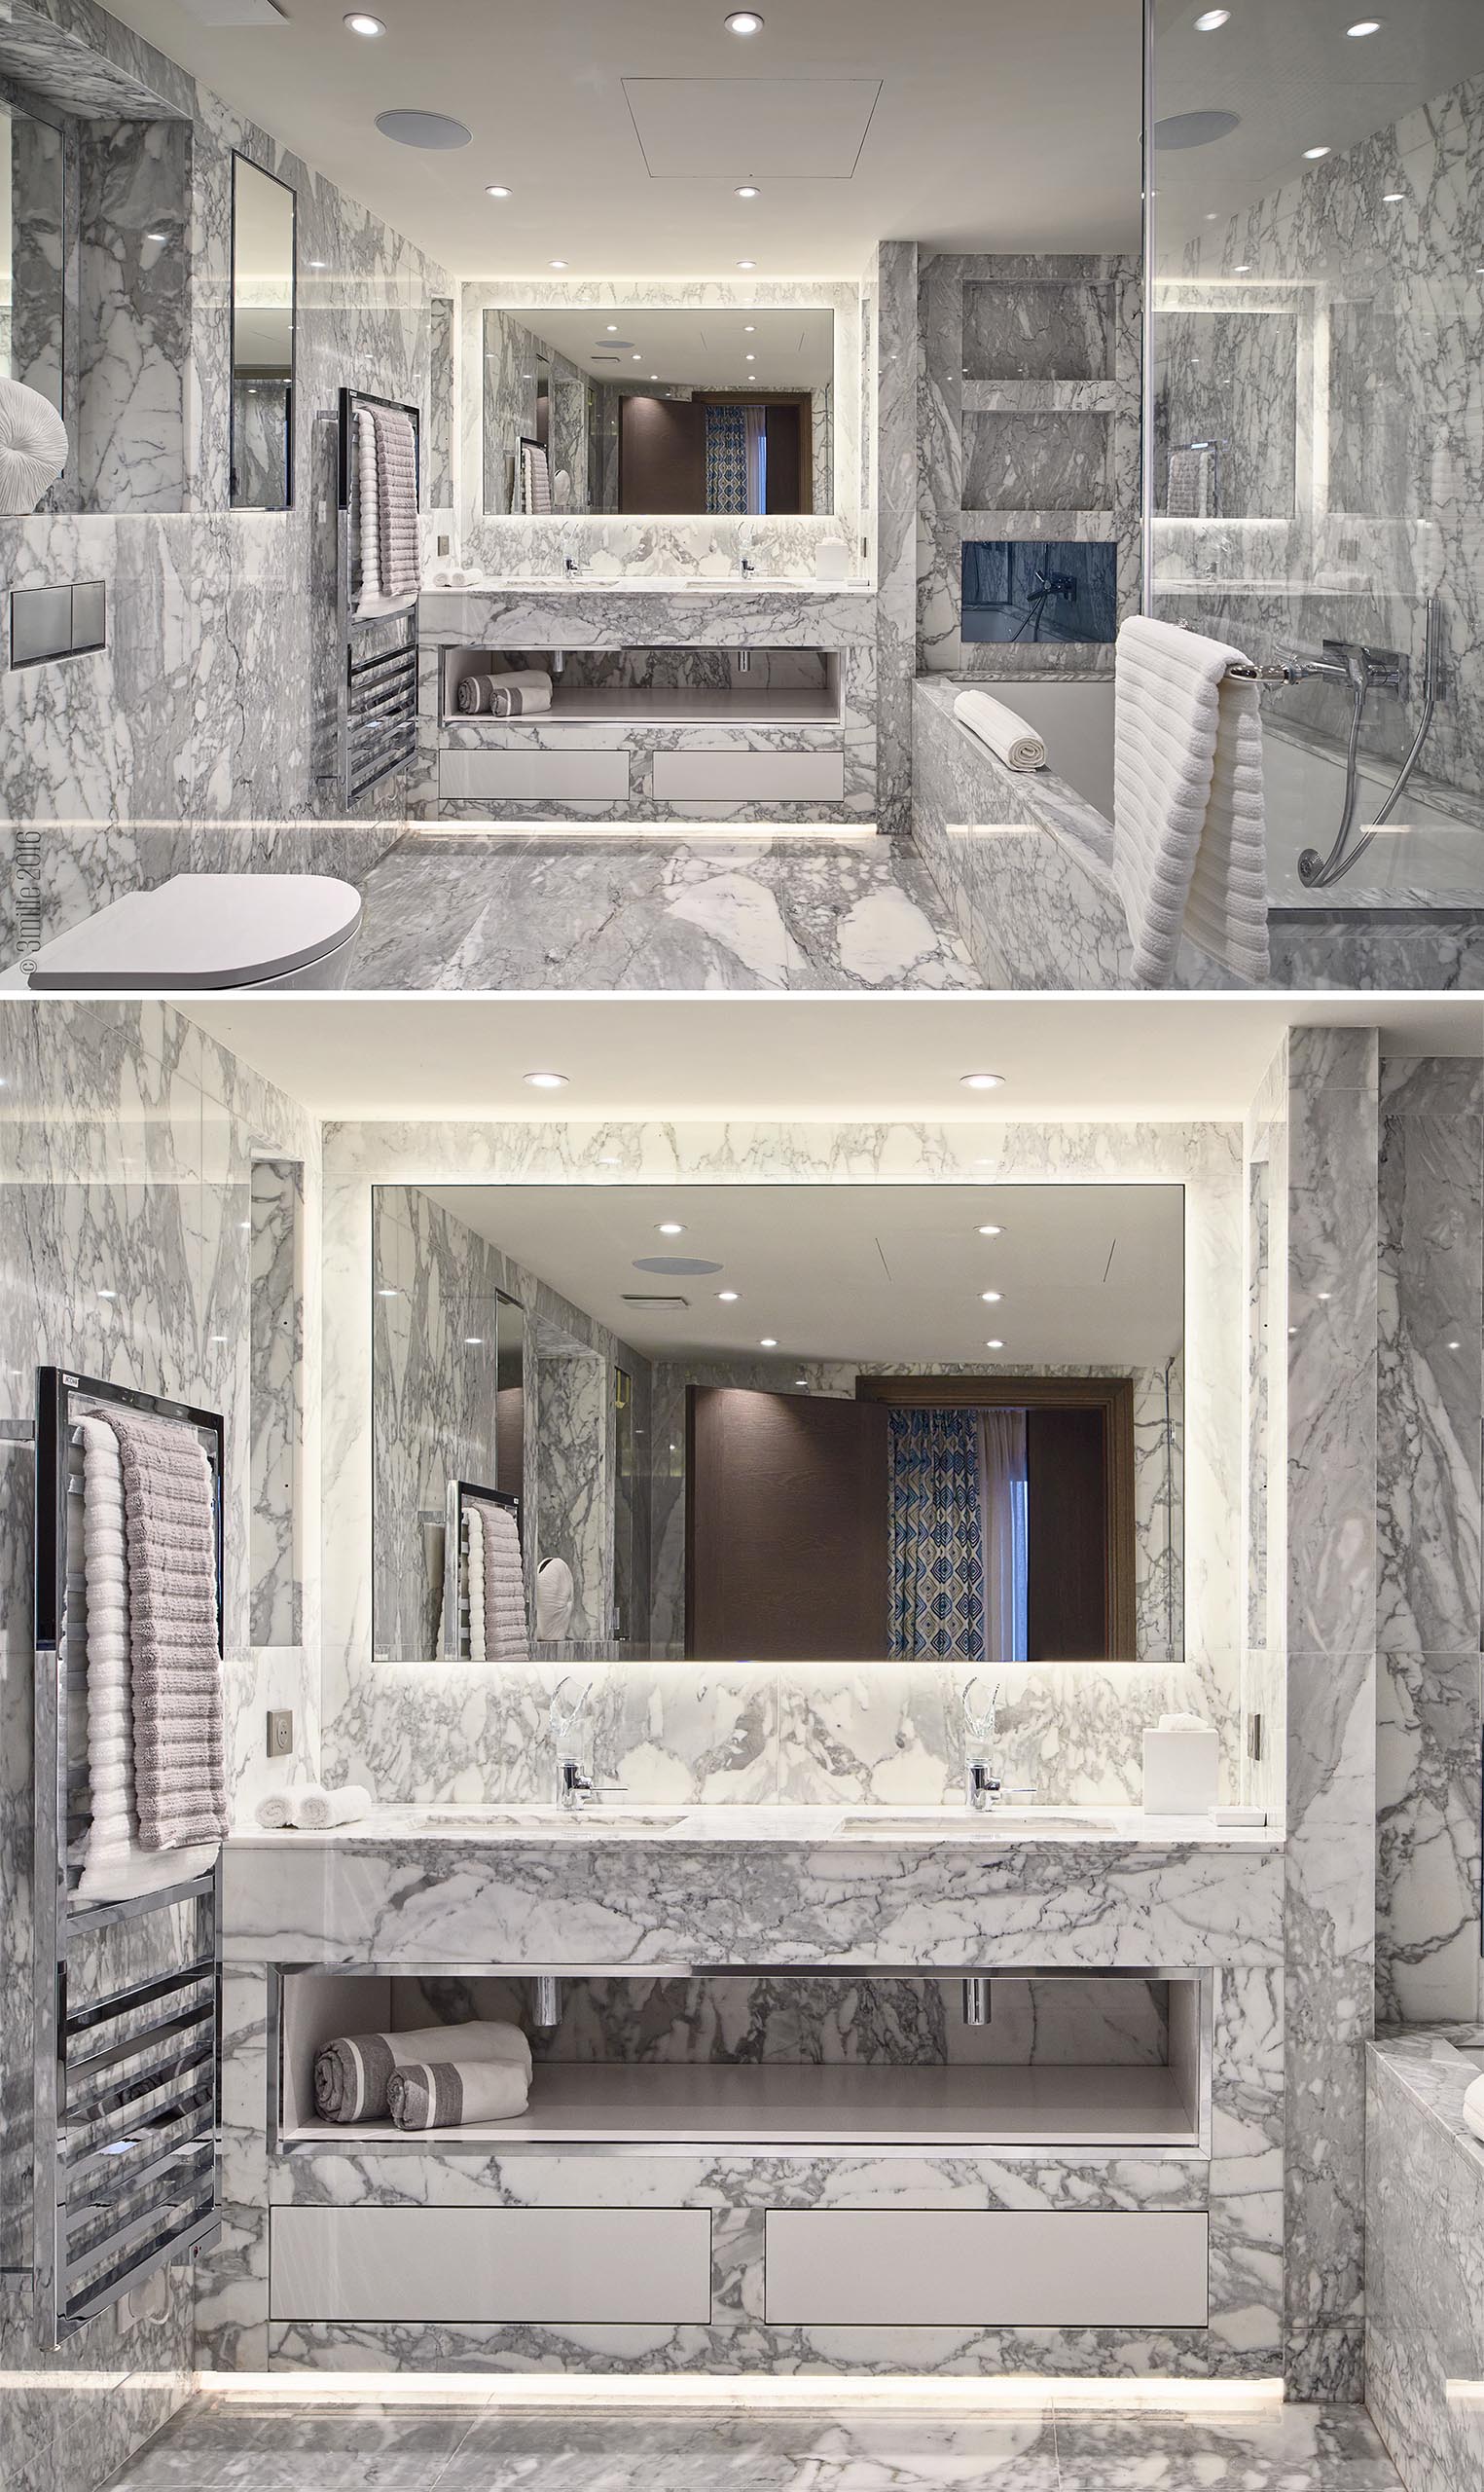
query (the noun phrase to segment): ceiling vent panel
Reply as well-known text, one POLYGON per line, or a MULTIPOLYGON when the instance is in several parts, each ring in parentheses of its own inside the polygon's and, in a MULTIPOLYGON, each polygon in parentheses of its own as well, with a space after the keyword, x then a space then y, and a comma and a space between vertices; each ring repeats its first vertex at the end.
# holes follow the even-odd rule
POLYGON ((852 176, 881 92, 881 81, 858 79, 774 80, 633 78, 623 83, 648 172, 653 179, 697 178, 762 181, 770 178, 845 180, 852 176))
POLYGON ((653 1313, 682 1311, 689 1307, 690 1301, 685 1296, 632 1293, 625 1292, 621 1301, 626 1305, 641 1308, 653 1313))
POLYGON ((207 25, 223 27, 279 26, 288 21, 288 13, 273 0, 180 0, 180 5, 187 15, 207 25))

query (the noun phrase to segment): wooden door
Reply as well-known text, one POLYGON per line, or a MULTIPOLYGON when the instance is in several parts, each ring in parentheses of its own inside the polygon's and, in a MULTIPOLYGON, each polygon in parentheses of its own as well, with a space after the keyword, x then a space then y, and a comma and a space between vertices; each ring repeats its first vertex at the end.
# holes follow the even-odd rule
POLYGON ((686 1656, 706 1660, 818 1660, 883 1658, 887 1654, 887 1413, 884 1405, 736 1388, 688 1388, 686 1503, 686 1656))

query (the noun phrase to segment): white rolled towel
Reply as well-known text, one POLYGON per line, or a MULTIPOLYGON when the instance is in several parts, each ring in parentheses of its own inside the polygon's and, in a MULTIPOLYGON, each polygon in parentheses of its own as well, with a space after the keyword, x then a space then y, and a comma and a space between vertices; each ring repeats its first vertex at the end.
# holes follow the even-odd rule
POLYGON ((1462 2107, 1465 2122, 1475 2136, 1484 2142, 1484 2073, 1470 2084, 1464 2097, 1462 2107))
POLYGON ((293 1794, 285 1791, 269 1794, 258 1803, 255 1813, 257 1824, 266 1830, 276 1831, 286 1829, 293 1821, 293 1794))
POLYGON ((27 515, 33 512, 42 496, 64 469, 68 453, 68 434, 61 416, 43 394, 6 376, 0 376, 0 515, 27 515))
POLYGON ((954 699, 955 715, 1012 770, 1030 773, 1046 767, 1046 745, 1026 721, 1005 705, 978 689, 965 689, 954 699))
POLYGON ((351 1783, 333 1790, 317 1784, 305 1785, 294 1793, 294 1824, 301 1830, 320 1830, 345 1825, 370 1814, 376 1806, 372 1792, 365 1786, 351 1783))

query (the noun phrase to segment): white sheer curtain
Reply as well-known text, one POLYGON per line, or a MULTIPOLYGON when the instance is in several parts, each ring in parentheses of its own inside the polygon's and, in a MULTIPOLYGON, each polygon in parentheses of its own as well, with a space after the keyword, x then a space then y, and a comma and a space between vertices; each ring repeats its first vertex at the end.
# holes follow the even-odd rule
POLYGON ((1020 1409, 983 1409, 978 1414, 981 1518, 984 1554, 985 1658, 991 1665, 1023 1662, 1027 1659, 1028 1582, 1028 1503, 1026 1412, 1020 1409))
POLYGON ((766 501, 766 410, 759 405, 744 408, 746 474, 746 509, 750 514, 764 513, 766 501))

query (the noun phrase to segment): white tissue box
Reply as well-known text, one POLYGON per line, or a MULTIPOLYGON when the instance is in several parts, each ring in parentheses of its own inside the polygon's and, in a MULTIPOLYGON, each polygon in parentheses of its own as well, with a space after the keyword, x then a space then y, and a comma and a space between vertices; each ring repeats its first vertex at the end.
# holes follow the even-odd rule
POLYGON ((1143 1807, 1146 1814, 1161 1815, 1196 1815, 1209 1814, 1217 1801, 1219 1769, 1219 1736, 1213 1728, 1171 1730, 1151 1729, 1143 1733, 1143 1807))

